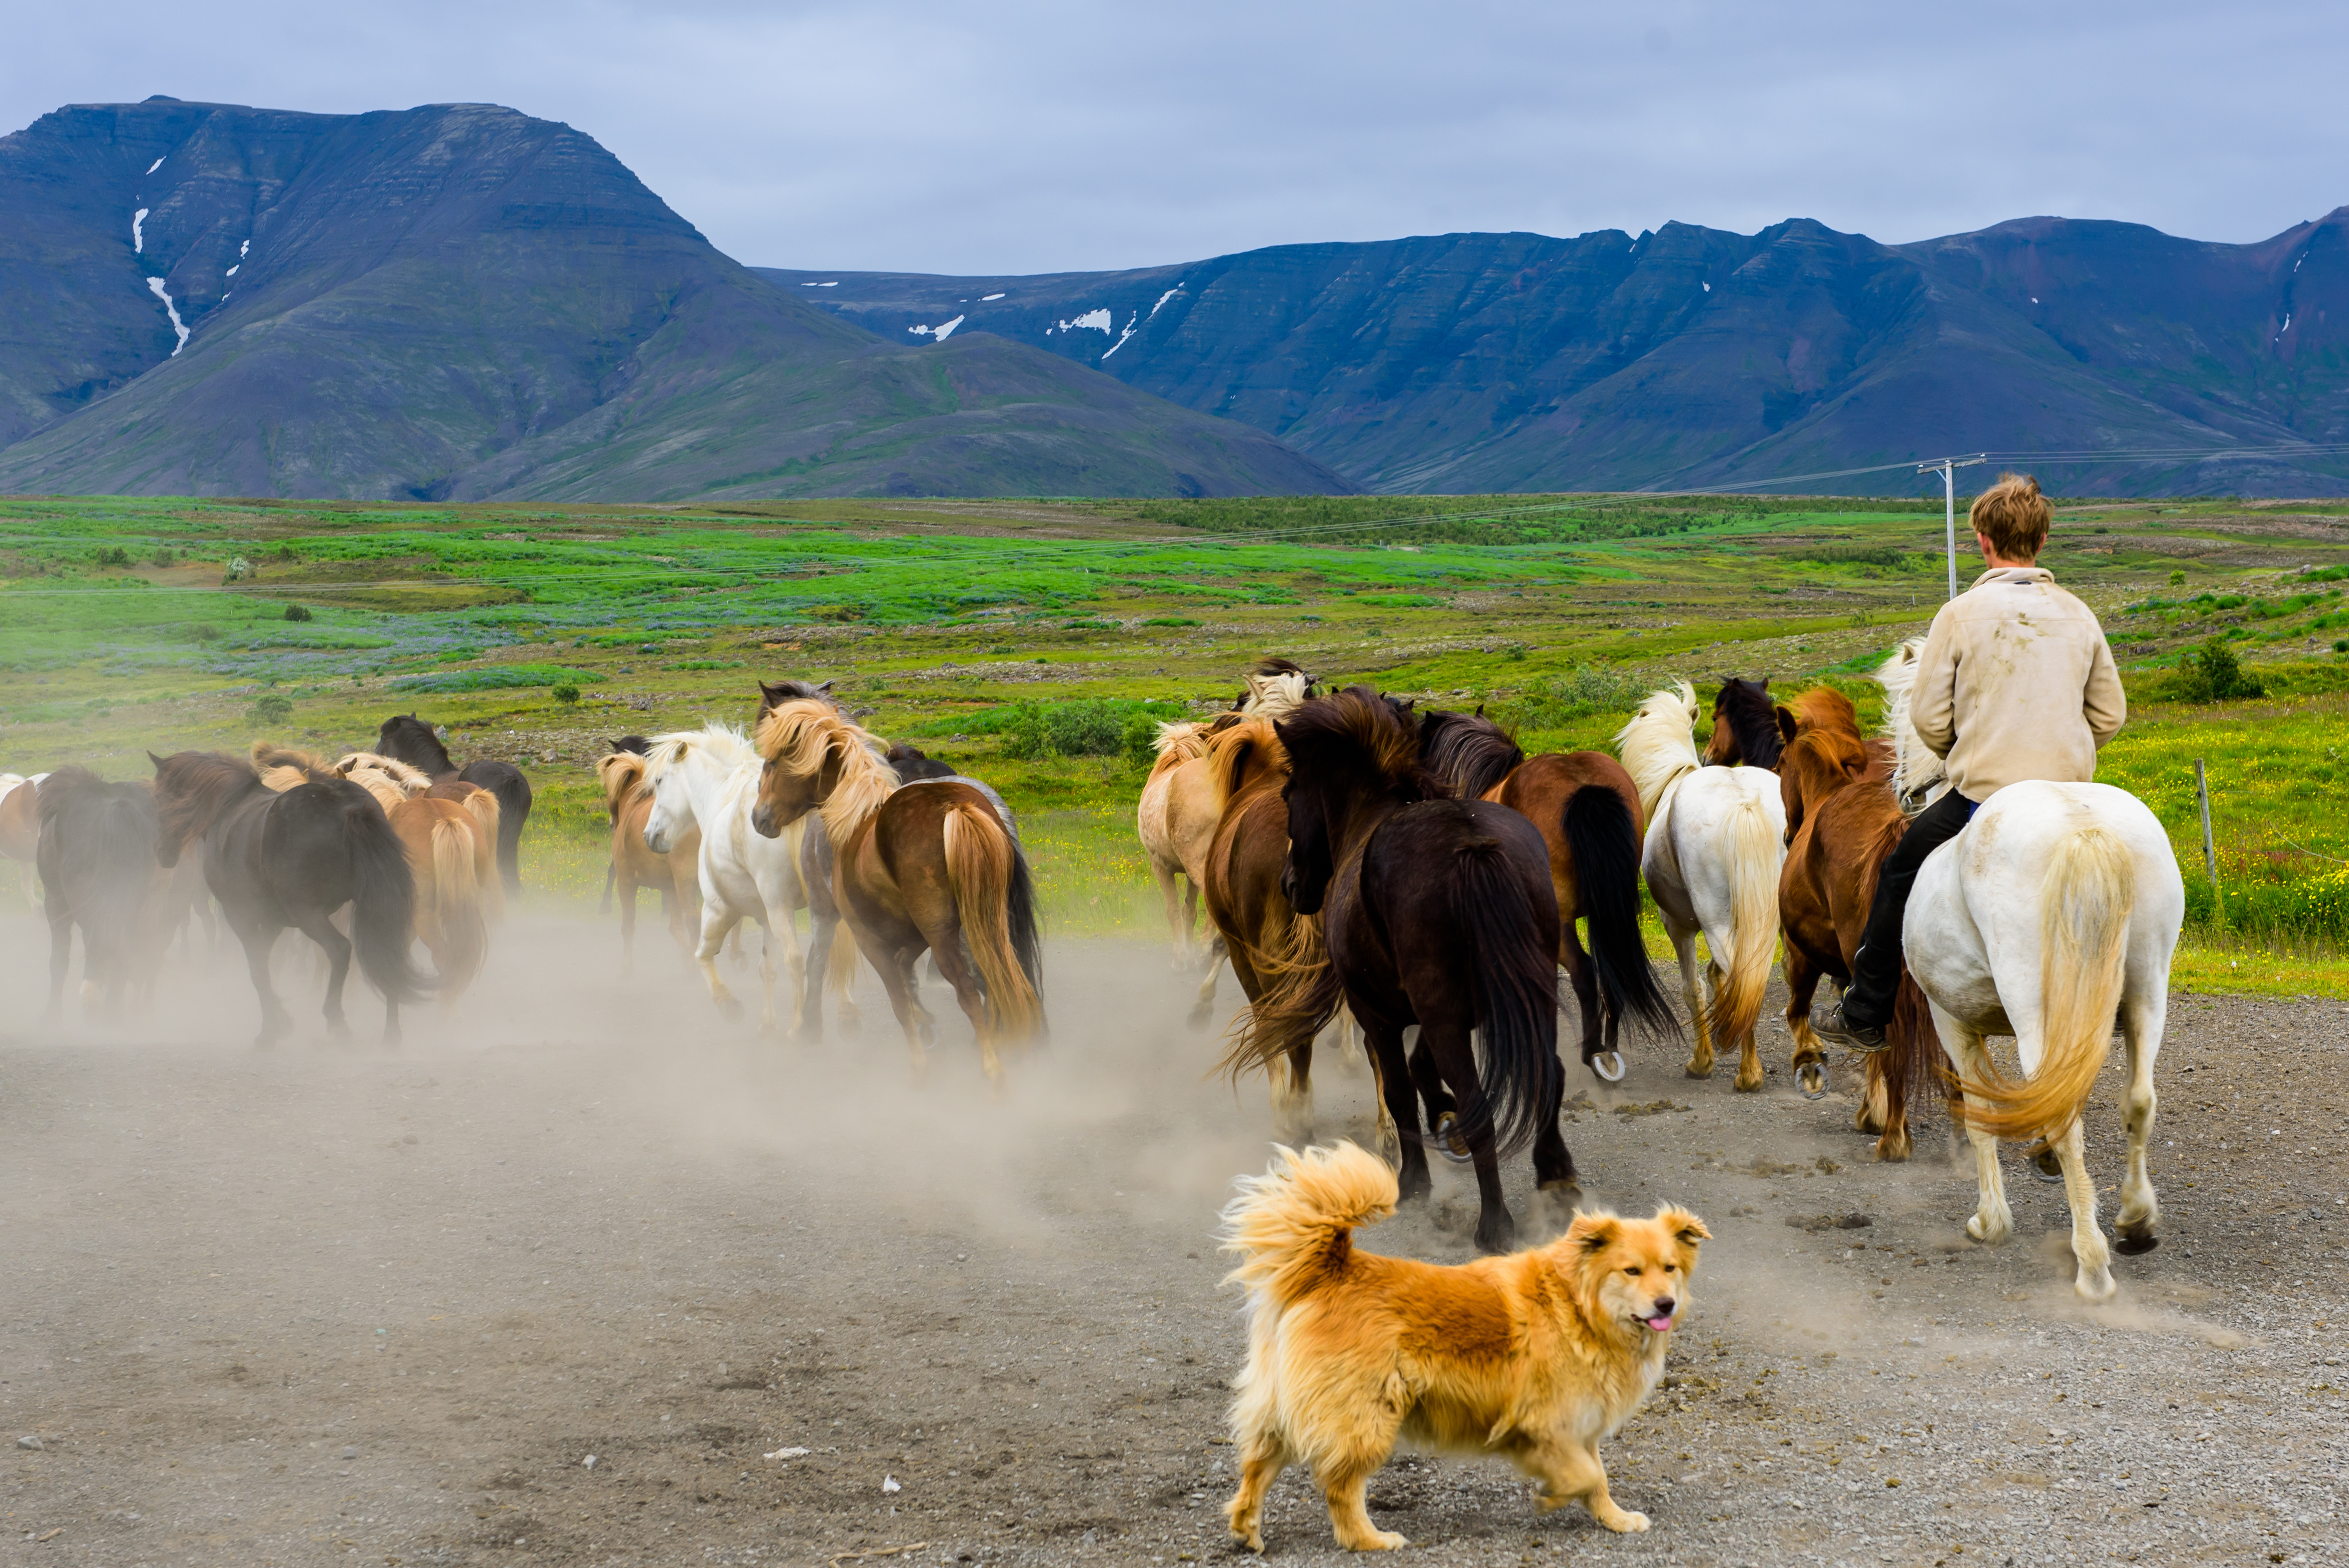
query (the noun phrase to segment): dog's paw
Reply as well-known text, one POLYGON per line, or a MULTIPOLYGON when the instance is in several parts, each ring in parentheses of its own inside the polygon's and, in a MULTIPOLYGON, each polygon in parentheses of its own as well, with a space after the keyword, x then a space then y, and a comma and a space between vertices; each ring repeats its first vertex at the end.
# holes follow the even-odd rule
POLYGON ((1637 1533, 1646 1532, 1650 1527, 1650 1519, 1643 1513, 1618 1510, 1613 1517, 1601 1519, 1600 1522, 1607 1528, 1617 1532, 1637 1533))
POLYGON ((1398 1550, 1407 1547, 1409 1542, 1406 1537, 1396 1532, 1372 1531, 1356 1539, 1340 1542, 1349 1551, 1382 1551, 1398 1550))

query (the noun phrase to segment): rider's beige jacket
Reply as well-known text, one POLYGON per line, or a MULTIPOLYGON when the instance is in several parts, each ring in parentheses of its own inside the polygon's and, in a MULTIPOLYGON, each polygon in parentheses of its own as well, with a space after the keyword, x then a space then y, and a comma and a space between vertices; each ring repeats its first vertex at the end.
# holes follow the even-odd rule
POLYGON ((2050 572, 2039 567, 2003 567, 1986 572, 1935 615, 1912 687, 1910 717, 1921 739, 1945 759, 1952 789, 1978 804, 2007 784, 2022 781, 2085 782, 2093 779, 2096 751, 2120 729, 2126 717, 2126 698, 2108 645, 2095 614, 2077 598, 2054 584, 2050 572))

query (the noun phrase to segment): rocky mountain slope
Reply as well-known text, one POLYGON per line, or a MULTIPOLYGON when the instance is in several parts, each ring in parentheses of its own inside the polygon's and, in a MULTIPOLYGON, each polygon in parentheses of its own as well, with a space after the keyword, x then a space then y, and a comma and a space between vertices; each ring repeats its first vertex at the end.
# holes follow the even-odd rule
MULTIPOLYGON (((1249 422, 1380 491, 1691 488, 1990 449, 2076 493, 2349 493, 2349 453, 2209 459, 2211 449, 2349 439, 2349 207, 2254 245, 2203 244, 2132 224, 2042 218, 1899 247, 1796 220, 1750 236, 1673 223, 1649 234, 1456 234, 1370 243, 1285 246, 1134 272, 978 277, 757 269, 786 290, 896 342, 985 330, 1044 348, 1197 410, 1249 422)), ((1882 474, 1812 481, 1805 489, 1881 493, 1909 481, 1882 474)))
POLYGON ((724 256, 587 135, 491 105, 440 105, 397 112, 328 116, 161 99, 62 108, 0 144, 0 490, 479 499, 643 500, 860 493, 1202 494, 1349 490, 1347 480, 1254 428, 1178 407, 1070 359, 992 335, 884 340, 762 281, 724 256))

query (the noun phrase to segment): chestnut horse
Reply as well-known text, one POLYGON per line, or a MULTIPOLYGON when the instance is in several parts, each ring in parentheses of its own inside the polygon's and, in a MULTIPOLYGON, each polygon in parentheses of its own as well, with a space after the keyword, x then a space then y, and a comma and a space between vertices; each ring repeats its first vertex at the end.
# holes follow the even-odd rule
MULTIPOLYGON (((1882 770, 1875 766, 1861 738, 1847 698, 1825 689, 1806 693, 1779 713, 1784 747, 1778 772, 1791 841, 1779 882, 1779 910, 1789 999, 1785 1017, 1795 1042, 1794 1062, 1797 1086, 1812 1099, 1826 1093, 1825 1052, 1807 1023, 1812 1002, 1823 974, 1847 985, 1882 863, 1898 844, 1908 825, 1882 770)), ((1855 1114, 1856 1128, 1879 1132, 1876 1152, 1882 1161, 1906 1160, 1910 1152, 1906 1101, 1910 1084, 1935 1071, 1936 1042, 1924 996, 1904 973, 1888 1030, 1888 1047, 1865 1057, 1866 1088, 1855 1114)))
POLYGON ((1535 824, 1545 841, 1560 922, 1557 958, 1575 991, 1582 1020, 1581 1059, 1602 1081, 1619 1082, 1626 1071, 1619 1047, 1619 1027, 1627 1013, 1659 1036, 1678 1036, 1678 1025, 1652 972, 1640 931, 1640 864, 1646 823, 1640 795, 1630 773, 1612 757, 1594 750, 1526 758, 1501 727, 1482 716, 1430 709, 1419 720, 1422 762, 1460 797, 1508 805, 1535 824), (1588 922, 1590 948, 1587 954, 1576 930, 1578 919, 1588 922))
POLYGON ((379 727, 378 750, 384 755, 409 764, 428 773, 435 783, 460 781, 475 785, 495 797, 499 806, 497 859, 505 887, 513 893, 522 891, 518 867, 519 842, 533 806, 533 793, 527 777, 514 765, 492 759, 478 759, 459 769, 432 727, 412 713, 386 718, 379 727))
POLYGON ((1565 1077, 1556 1050, 1558 915, 1543 836, 1521 813, 1495 803, 1452 799, 1447 784, 1421 766, 1417 730, 1406 713, 1365 686, 1305 703, 1274 727, 1294 770, 1285 792, 1289 847, 1281 884, 1299 915, 1321 915, 1330 964, 1272 1028, 1253 1016, 1225 1064, 1236 1072, 1327 1024, 1343 1003, 1362 1027, 1388 1110, 1402 1137, 1401 1197, 1423 1198, 1433 1189, 1422 1135, 1420 1096, 1432 1090, 1460 1107, 1452 1135, 1468 1142, 1482 1204, 1475 1238, 1484 1251, 1507 1251, 1516 1232, 1500 1184, 1498 1158, 1532 1142, 1537 1180, 1550 1203, 1571 1202, 1576 1170, 1557 1125, 1565 1077), (1417 1025, 1430 1082, 1415 1085, 1404 1035, 1417 1025))
MULTIPOLYGON (((681 954, 691 964, 699 922, 698 859, 702 834, 698 825, 686 830, 666 854, 655 852, 643 837, 654 803, 653 792, 645 785, 646 754, 615 740, 613 752, 597 761, 595 770, 613 831, 602 910, 609 911, 616 893, 619 902, 624 975, 633 974, 638 892, 647 887, 658 892, 667 926, 681 954)), ((647 748, 650 743, 640 737, 628 737, 647 748)))
POLYGON ((1193 933, 1203 892, 1206 853, 1216 827, 1218 804, 1206 759, 1209 738, 1244 718, 1279 718, 1314 693, 1309 676, 1286 659, 1266 659, 1246 676, 1247 687, 1234 709, 1206 721, 1161 724, 1157 727, 1154 760, 1136 809, 1137 832, 1159 885, 1178 967, 1204 957, 1210 1001, 1216 965, 1225 954, 1215 942, 1202 956, 1193 953, 1193 933), (1175 877, 1184 877, 1185 889, 1178 913, 1175 877))
POLYGON ((813 811, 832 848, 833 894, 859 948, 880 974, 905 1036, 916 1078, 926 1072, 926 1047, 936 1036, 935 1022, 920 1002, 915 964, 928 950, 973 1025, 988 1078, 1001 1082, 1001 1050, 1041 1036, 1040 963, 1032 882, 1019 843, 986 794, 961 779, 934 779, 900 787, 879 740, 821 699, 799 698, 775 706, 758 725, 757 746, 762 758, 751 825, 771 839, 813 811))

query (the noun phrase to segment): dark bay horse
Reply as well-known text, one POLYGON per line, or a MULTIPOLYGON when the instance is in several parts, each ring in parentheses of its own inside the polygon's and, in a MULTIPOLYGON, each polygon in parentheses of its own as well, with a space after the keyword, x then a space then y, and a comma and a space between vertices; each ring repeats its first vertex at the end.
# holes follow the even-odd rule
POLYGON ((1617 758, 1595 750, 1526 758, 1502 727, 1482 716, 1430 709, 1419 718, 1422 762, 1462 797, 1506 804, 1532 820, 1546 842, 1561 924, 1557 963, 1568 971, 1582 1017, 1581 1060, 1605 1081, 1619 1081, 1625 1072, 1619 1047, 1619 1026, 1627 1013, 1653 1034, 1677 1037, 1679 1026, 1653 974, 1641 934, 1640 871, 1646 824, 1635 783, 1617 758), (1587 954, 1576 930, 1578 919, 1588 922, 1590 947, 1587 954), (1601 1064, 1601 1057, 1613 1057, 1611 1072, 1601 1064))
POLYGON ((433 986, 410 962, 416 889, 405 851, 375 798, 360 785, 330 770, 309 769, 307 781, 278 794, 264 783, 248 759, 221 753, 183 752, 151 760, 160 817, 159 861, 171 868, 191 842, 201 842, 205 880, 243 947, 264 1015, 257 1044, 267 1046, 282 1035, 289 1021, 271 985, 268 958, 278 934, 292 925, 324 949, 332 967, 322 1012, 336 1035, 348 1033, 341 997, 355 947, 361 970, 387 998, 386 1043, 399 1037, 398 1008, 433 986), (353 939, 347 939, 329 918, 347 903, 353 907, 353 939))
POLYGON ((1702 756, 1707 765, 1744 765, 1775 770, 1784 744, 1775 706, 1768 692, 1768 677, 1754 681, 1733 676, 1724 680, 1714 700, 1713 728, 1702 756))
MULTIPOLYGON (((1789 847, 1779 882, 1779 909, 1789 998, 1785 1016, 1795 1043, 1794 1068, 1798 1087, 1814 1099, 1826 1091, 1825 1053, 1807 1019, 1821 975, 1847 984, 1883 861, 1896 847, 1908 825, 1885 770, 1877 765, 1859 735, 1848 701, 1830 692, 1833 701, 1797 702, 1781 714, 1783 748, 1778 772, 1789 828, 1789 847)), ((1854 1117, 1857 1128, 1879 1132, 1876 1153, 1883 1161, 1906 1160, 1911 1149, 1905 1108, 1909 1086, 1934 1074, 1940 1043, 1924 996, 1904 970, 1885 1050, 1866 1057, 1866 1089, 1854 1117)))
POLYGON ((84 768, 68 766, 47 774, 38 786, 36 862, 45 892, 45 911, 51 933, 48 1013, 58 1016, 76 927, 83 935, 85 985, 98 994, 102 1015, 118 1016, 127 992, 150 1003, 156 969, 175 922, 165 913, 171 879, 158 862, 159 822, 154 792, 145 782, 109 783, 84 768))
MULTIPOLYGON (((1501 1189, 1497 1160, 1531 1141, 1537 1182, 1558 1202, 1575 1191, 1575 1166, 1557 1126, 1565 1075, 1556 1051, 1558 914, 1543 836, 1520 812, 1492 802, 1453 799, 1448 785, 1421 766, 1417 730, 1407 712, 1361 686, 1308 703, 1274 726, 1293 769, 1285 792, 1289 845, 1282 887, 1299 915, 1320 915, 1330 962, 1295 1020, 1318 1031, 1345 1004, 1362 1028, 1403 1153, 1399 1189, 1407 1200, 1431 1191, 1418 1099, 1444 1096, 1460 1108, 1452 1134, 1469 1144, 1482 1201, 1475 1241, 1485 1251, 1507 1251, 1516 1231, 1501 1189), (1415 1085, 1404 1032, 1417 1025, 1429 1081, 1415 1085)), ((1232 1069, 1257 1064, 1276 1043, 1269 1032, 1250 1028, 1226 1059, 1232 1069)))
POLYGON ((424 771, 437 782, 463 781, 489 791, 498 801, 497 858, 502 878, 510 892, 520 892, 518 845, 533 805, 533 792, 526 776, 512 764, 483 758, 458 768, 430 724, 411 714, 388 717, 380 724, 377 750, 424 771))
POLYGON ((881 742, 821 699, 797 698, 773 707, 759 724, 756 745, 764 760, 751 824, 761 836, 776 839, 789 824, 814 811, 833 854, 833 895, 861 951, 881 975, 918 1078, 936 1028, 919 996, 914 966, 927 950, 973 1025, 988 1079, 1000 1082, 1002 1049, 1040 1037, 1046 1026, 1040 992, 1041 963, 1032 879, 1017 839, 988 796, 957 778, 903 786, 886 764, 881 742))

